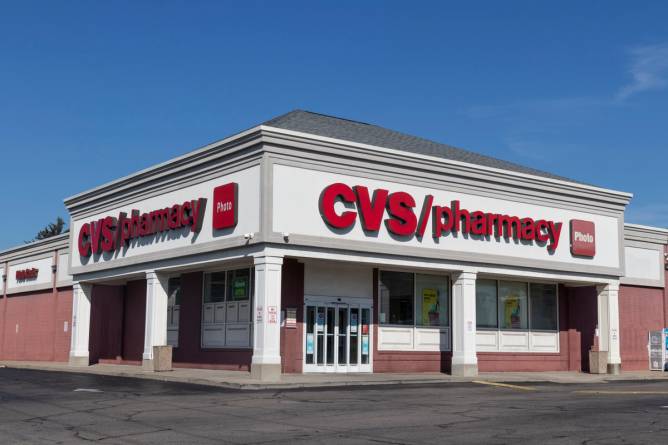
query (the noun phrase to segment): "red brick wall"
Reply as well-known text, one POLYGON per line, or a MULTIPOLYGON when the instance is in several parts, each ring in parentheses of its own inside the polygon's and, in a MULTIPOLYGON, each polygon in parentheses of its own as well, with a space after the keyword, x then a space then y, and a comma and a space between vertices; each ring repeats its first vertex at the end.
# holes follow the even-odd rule
POLYGON ((173 350, 173 367, 205 368, 214 369, 244 370, 249 372, 252 355, 252 349, 201 349, 201 321, 203 272, 195 272, 181 275, 181 294, 179 328, 179 346, 173 350))
POLYGON ((621 285, 619 293, 620 341, 620 348, 623 370, 647 370, 649 365, 647 346, 648 340, 648 331, 653 330, 660 330, 665 326, 664 317, 665 290, 661 288, 655 288, 621 285))
POLYGON ((55 292, 51 290, 11 295, 4 300, 5 310, 2 323, 2 344, 0 348, 0 357, 5 360, 50 361, 67 361, 69 357, 71 322, 72 298, 71 288, 63 288, 55 292), (64 329, 65 320, 68 324, 66 333, 64 329))
POLYGON ((283 312, 288 308, 297 308, 297 328, 293 328, 281 327, 281 347, 282 373, 301 373, 303 369, 303 340, 304 318, 303 312, 304 300, 304 264, 292 259, 285 259, 282 269, 282 279, 281 308, 283 312))

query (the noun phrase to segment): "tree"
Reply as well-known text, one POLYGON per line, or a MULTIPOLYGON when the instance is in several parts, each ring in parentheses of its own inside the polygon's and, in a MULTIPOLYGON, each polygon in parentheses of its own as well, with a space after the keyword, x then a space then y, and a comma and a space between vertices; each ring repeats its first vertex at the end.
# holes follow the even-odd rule
POLYGON ((41 240, 45 239, 62 234, 64 231, 65 225, 65 221, 61 217, 57 217, 55 223, 51 223, 43 229, 39 231, 34 240, 41 240))

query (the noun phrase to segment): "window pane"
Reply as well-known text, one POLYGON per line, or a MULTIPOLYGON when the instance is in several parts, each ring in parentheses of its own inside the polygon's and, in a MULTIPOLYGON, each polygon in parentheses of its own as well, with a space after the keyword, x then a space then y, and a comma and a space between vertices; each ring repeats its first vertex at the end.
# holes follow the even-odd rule
POLYGON ((228 281, 229 285, 228 294, 228 301, 233 301, 248 300, 250 295, 250 269, 239 269, 239 270, 228 271, 228 281))
POLYGON ((418 326, 449 326, 449 290, 447 277, 432 275, 416 274, 416 317, 418 326))
POLYGON ((380 277, 380 324, 388 324, 413 325, 413 307, 414 277, 414 273, 392 272, 381 272, 380 277))
POLYGON ((499 307, 500 329, 528 329, 527 315, 527 306, 528 302, 527 295, 527 283, 515 282, 507 282, 501 281, 499 284, 499 307))
POLYGON ((181 291, 180 277, 169 278, 168 285, 168 306, 180 305, 181 291))
POLYGON ((557 289, 556 285, 546 284, 538 284, 532 283, 530 286, 531 310, 531 330, 546 330, 557 331, 557 289))
POLYGON ((492 280, 478 279, 476 282, 476 308, 477 328, 498 328, 497 303, 497 284, 496 280, 492 280))
POLYGON ((218 272, 216 273, 210 273, 205 275, 205 290, 204 303, 210 303, 223 302, 225 298, 225 272, 218 272))

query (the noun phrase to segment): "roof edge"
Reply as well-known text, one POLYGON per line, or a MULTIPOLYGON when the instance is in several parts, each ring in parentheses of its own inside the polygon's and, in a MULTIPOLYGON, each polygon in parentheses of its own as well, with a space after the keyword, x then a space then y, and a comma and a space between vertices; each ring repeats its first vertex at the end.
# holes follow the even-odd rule
POLYGON ((569 186, 581 189, 605 193, 624 198, 626 198, 628 203, 633 196, 633 193, 625 192, 581 183, 574 181, 569 181, 503 169, 491 167, 433 156, 373 145, 354 142, 346 140, 328 137, 263 125, 260 125, 261 130, 270 130, 276 132, 297 137, 308 138, 333 143, 352 146, 381 152, 385 151, 396 155, 426 160, 439 163, 461 166, 481 170, 504 174, 521 178, 529 178, 534 180, 569 186))

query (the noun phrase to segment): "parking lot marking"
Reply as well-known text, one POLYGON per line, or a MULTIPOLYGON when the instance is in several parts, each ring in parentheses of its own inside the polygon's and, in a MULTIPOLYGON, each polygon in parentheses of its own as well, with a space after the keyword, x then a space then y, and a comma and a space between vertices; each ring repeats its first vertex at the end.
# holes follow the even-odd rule
POLYGON ((630 390, 626 391, 622 390, 580 390, 576 391, 573 391, 573 393, 580 394, 587 394, 616 395, 668 395, 668 391, 640 391, 630 390))
POLYGON ((528 391, 535 391, 536 389, 532 387, 509 384, 496 382, 482 381, 477 380, 472 382, 475 383, 485 385, 501 387, 528 391))

